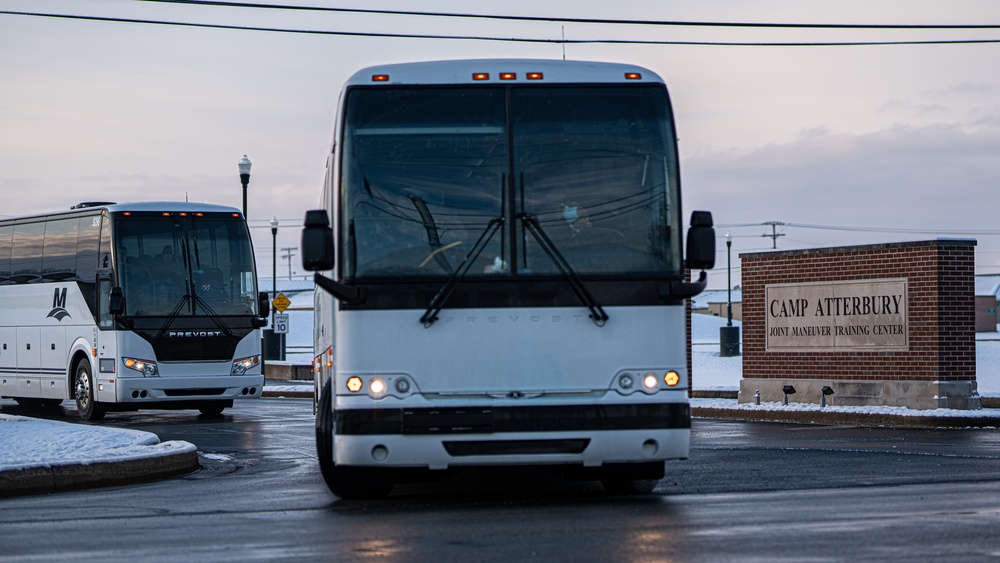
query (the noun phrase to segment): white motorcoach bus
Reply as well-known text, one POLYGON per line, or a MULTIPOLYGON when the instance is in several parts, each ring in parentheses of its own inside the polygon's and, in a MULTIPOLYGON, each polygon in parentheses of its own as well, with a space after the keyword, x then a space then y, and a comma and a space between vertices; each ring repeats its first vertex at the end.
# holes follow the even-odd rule
POLYGON ((53 406, 74 398, 81 418, 100 419, 110 410, 195 408, 206 414, 218 415, 237 398, 259 398, 263 383, 260 327, 267 323, 267 294, 258 294, 250 235, 242 214, 234 208, 192 203, 150 202, 125 204, 85 203, 63 212, 0 220, 0 395, 26 406, 53 406))
POLYGON ((664 461, 688 457, 690 425, 686 300, 703 289, 716 252, 710 212, 693 212, 684 257, 676 135, 667 90, 661 78, 647 69, 630 65, 540 60, 473 60, 386 65, 360 70, 348 80, 339 103, 335 141, 328 160, 322 210, 308 211, 302 240, 304 267, 317 273, 316 331, 317 446, 321 471, 331 491, 343 498, 387 495, 396 483, 470 467, 525 465, 546 468, 565 477, 600 480, 610 492, 648 492, 664 474, 664 461), (688 282, 685 269, 702 269, 698 282, 688 282))

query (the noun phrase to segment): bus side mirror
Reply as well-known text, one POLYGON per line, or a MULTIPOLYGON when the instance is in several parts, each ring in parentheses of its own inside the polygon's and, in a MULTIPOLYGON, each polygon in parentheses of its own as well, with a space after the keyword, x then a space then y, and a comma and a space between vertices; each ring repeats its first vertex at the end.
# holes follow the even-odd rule
POLYGON ((715 235, 712 216, 711 212, 703 211, 692 211, 690 226, 687 236, 686 247, 686 266, 690 269, 713 269, 715 261, 715 235))
POLYGON ((125 310, 124 303, 124 298, 122 288, 118 286, 110 288, 108 312, 113 315, 119 315, 123 314, 125 310))
POLYGON ((301 242, 303 266, 306 271, 332 270, 335 263, 333 239, 333 235, 326 210, 310 210, 305 213, 304 227, 302 233, 301 242))
POLYGON ((270 307, 269 294, 266 292, 258 292, 258 306, 259 312, 258 316, 263 319, 266 319, 270 314, 270 307))

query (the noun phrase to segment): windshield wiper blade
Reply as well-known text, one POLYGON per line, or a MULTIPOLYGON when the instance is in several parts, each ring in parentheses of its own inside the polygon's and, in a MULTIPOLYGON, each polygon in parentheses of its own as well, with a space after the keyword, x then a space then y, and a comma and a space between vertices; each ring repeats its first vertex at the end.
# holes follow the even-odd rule
POLYGON ((590 317, 597 326, 604 326, 609 318, 607 314, 579 278, 575 271, 542 228, 536 216, 521 212, 517 216, 562 273, 569 283, 577 296, 590 311, 590 317))
MULTIPOLYGON (((201 308, 205 311, 205 315, 227 336, 233 336, 233 332, 211 308, 203 299, 192 291, 188 291, 182 296, 177 304, 172 311, 168 314, 167 318, 161 328, 157 333, 157 337, 163 337, 168 329, 179 316, 182 309, 188 302, 195 304, 201 303, 201 308)), ((192 314, 197 313, 193 309, 192 314)))
POLYGON ((496 233, 502 226, 505 220, 501 217, 494 217, 489 222, 469 252, 431 301, 420 321, 425 327, 429 327, 438 319, 438 315, 446 301, 453 292, 455 288, 471 267, 472 263, 476 260, 496 233))
POLYGON ((163 337, 166 332, 176 318, 180 316, 180 312, 186 303, 187 304, 191 297, 186 291, 184 294, 171 312, 167 316, 167 318, 157 334, 158 339, 159 338, 163 337))
MULTIPOLYGON (((421 221, 426 231, 429 245, 432 249, 437 250, 442 248, 442 244, 440 238, 439 230, 429 209, 424 199, 412 194, 408 194, 407 197, 414 205, 421 219, 421 221)), ((434 253, 434 259, 447 271, 454 272, 444 255, 439 253, 434 253)))
POLYGON ((203 298, 196 293, 193 295, 194 303, 196 304, 200 303, 201 307, 204 311, 204 315, 208 317, 226 336, 232 336, 233 334, 231 329, 222 321, 221 316, 214 312, 214 311, 203 298))

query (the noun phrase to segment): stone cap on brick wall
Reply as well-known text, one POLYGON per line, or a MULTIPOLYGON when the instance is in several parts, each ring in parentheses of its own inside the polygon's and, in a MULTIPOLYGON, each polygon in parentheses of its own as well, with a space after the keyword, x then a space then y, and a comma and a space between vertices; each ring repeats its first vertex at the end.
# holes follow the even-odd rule
POLYGON ((951 238, 943 237, 931 240, 908 241, 844 246, 789 250, 778 250, 744 253, 739 254, 740 259, 764 257, 770 258, 786 256, 798 256, 856 252, 866 252, 900 248, 935 246, 969 247, 977 245, 977 239, 951 238))

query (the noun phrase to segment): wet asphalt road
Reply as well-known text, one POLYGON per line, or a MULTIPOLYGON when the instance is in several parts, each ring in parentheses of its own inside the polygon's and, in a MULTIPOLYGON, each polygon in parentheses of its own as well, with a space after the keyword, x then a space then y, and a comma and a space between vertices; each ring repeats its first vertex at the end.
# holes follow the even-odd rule
MULTIPOLYGON (((314 458, 312 403, 308 398, 241 401, 219 418, 199 417, 195 411, 156 411, 110 414, 101 424, 152 431, 164 440, 183 439, 198 445, 203 468, 191 475, 153 483, 0 500, 0 561, 131 559, 154 561, 352 560, 381 559, 404 561, 620 560, 779 561, 869 559, 979 561, 1000 556, 1000 433, 995 430, 892 430, 695 420, 691 460, 668 463, 668 474, 650 497, 607 497, 595 483, 564 483, 530 471, 463 474, 441 483, 400 486, 389 499, 373 502, 339 501, 325 488, 314 458)), ((61 410, 45 416, 78 423, 70 402, 61 410)), ((9 401, 0 399, 0 413, 32 415, 9 401)))

